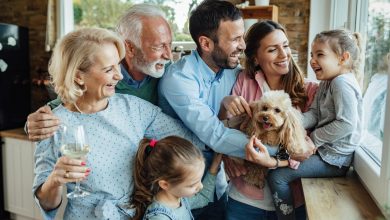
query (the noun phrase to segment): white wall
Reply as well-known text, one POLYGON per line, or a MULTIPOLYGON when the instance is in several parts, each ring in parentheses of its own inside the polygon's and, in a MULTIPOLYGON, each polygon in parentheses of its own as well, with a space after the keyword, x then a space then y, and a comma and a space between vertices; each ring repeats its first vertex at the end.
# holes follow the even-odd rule
POLYGON ((349 0, 311 0, 310 11, 309 33, 308 46, 308 60, 307 71, 309 79, 314 79, 316 78, 314 73, 310 66, 310 60, 311 44, 316 34, 322 31, 327 30, 338 28, 345 28, 348 20, 348 14, 349 0))

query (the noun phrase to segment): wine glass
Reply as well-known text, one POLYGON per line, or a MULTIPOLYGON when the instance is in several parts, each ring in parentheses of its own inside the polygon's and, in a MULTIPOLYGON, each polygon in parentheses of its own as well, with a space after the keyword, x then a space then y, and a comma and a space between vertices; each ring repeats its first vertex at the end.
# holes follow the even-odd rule
MULTIPOLYGON (((80 159, 85 156, 90 150, 85 133, 83 125, 61 125, 62 138, 61 145, 62 145, 60 149, 63 155, 67 156, 67 157, 76 159, 80 159)), ((91 193, 81 188, 79 180, 77 181, 73 192, 68 193, 67 196, 69 199, 76 198, 87 196, 91 193)))

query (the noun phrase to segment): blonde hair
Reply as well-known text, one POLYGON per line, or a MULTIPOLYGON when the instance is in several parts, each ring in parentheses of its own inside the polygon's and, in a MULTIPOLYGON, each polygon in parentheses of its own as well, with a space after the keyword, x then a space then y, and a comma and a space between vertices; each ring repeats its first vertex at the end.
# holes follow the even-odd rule
POLYGON ((351 62, 347 64, 349 64, 349 68, 354 72, 356 78, 360 81, 360 75, 361 51, 361 36, 358 32, 352 33, 346 30, 339 29, 335 30, 324 31, 316 35, 313 42, 329 43, 328 44, 334 53, 335 52, 338 56, 342 56, 344 52, 350 52, 351 62))
POLYGON ((158 182, 161 180, 165 180, 174 185, 178 184, 184 181, 187 176, 188 171, 185 169, 189 166, 193 166, 196 161, 204 161, 201 151, 190 142, 182 138, 174 136, 169 136, 156 142, 154 146, 150 146, 151 140, 146 138, 145 138, 140 142, 136 156, 133 172, 134 182, 134 189, 132 197, 132 208, 135 208, 136 212, 134 219, 141 219, 145 212, 147 207, 152 203, 154 197, 159 190, 158 182))
POLYGON ((100 28, 84 28, 69 33, 62 38, 55 46, 48 68, 52 83, 56 92, 64 103, 73 103, 84 94, 84 89, 79 85, 75 81, 77 71, 87 71, 94 63, 95 56, 98 54, 103 43, 113 43, 117 49, 121 60, 125 55, 125 49, 122 40, 114 33, 108 30, 100 28))

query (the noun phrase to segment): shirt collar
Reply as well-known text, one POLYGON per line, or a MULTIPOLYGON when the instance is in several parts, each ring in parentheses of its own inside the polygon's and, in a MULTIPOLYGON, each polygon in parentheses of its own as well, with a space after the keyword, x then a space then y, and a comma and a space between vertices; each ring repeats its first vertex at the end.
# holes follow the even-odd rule
POLYGON ((262 95, 265 92, 270 91, 270 88, 265 78, 264 73, 260 70, 259 70, 255 72, 255 79, 257 83, 259 86, 261 93, 262 95))
POLYGON ((221 68, 217 73, 216 73, 208 66, 200 56, 197 50, 193 50, 192 53, 194 53, 196 58, 198 62, 200 72, 203 76, 204 81, 207 82, 211 83, 215 81, 220 82, 220 80, 222 77, 225 71, 226 70, 221 68))
POLYGON ((126 69, 123 64, 120 64, 121 70, 121 74, 122 72, 123 77, 122 81, 126 83, 128 85, 134 88, 139 88, 147 82, 149 82, 151 78, 151 76, 147 75, 144 79, 140 81, 134 80, 126 69))

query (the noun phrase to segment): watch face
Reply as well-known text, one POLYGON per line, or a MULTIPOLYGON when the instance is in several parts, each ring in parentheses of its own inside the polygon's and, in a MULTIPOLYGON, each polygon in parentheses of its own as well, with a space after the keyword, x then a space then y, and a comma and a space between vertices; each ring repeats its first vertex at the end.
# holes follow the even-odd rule
POLYGON ((278 153, 276 154, 276 158, 280 160, 286 160, 290 159, 290 157, 288 151, 285 149, 280 149, 278 153))

